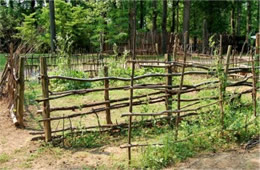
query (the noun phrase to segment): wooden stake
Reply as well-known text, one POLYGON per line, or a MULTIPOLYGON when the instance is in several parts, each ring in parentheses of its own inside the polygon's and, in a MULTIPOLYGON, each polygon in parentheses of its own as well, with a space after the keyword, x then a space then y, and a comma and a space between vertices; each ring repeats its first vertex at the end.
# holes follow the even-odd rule
MULTIPOLYGON (((107 107, 106 112, 106 120, 107 124, 112 124, 111 117, 110 108, 109 110, 110 106, 110 104, 109 100, 110 102, 109 95, 109 81, 107 78, 105 81, 104 79, 104 84, 105 88, 104 93, 104 98, 107 103, 106 104, 106 109, 107 107)), ((104 76, 107 77, 108 77, 108 68, 106 65, 104 68, 104 76)))
MULTIPOLYGON (((229 44, 226 58, 226 65, 223 76, 225 77, 222 77, 222 74, 220 75, 219 80, 220 84, 219 82, 219 102, 221 117, 221 122, 222 128, 221 135, 224 136, 224 131, 223 133, 224 127, 224 99, 226 87, 227 76, 228 74, 229 64, 231 52, 232 46, 230 45, 229 44)), ((222 56, 220 56, 219 59, 218 63, 222 66, 222 56)))
POLYGON ((252 58, 252 62, 251 60, 252 64, 252 68, 253 82, 252 96, 253 108, 253 112, 256 117, 257 111, 257 100, 256 96, 257 92, 256 89, 257 89, 256 85, 257 83, 257 79, 255 69, 255 64, 254 59, 253 55, 254 57, 253 52, 251 56, 252 58))
POLYGON ((221 34, 220 37, 220 45, 219 54, 222 59, 223 49, 223 45, 222 47, 223 38, 221 34))
MULTIPOLYGON (((49 81, 48 83, 47 66, 46 59, 45 57, 41 57, 40 60, 40 70, 41 78, 42 88, 42 92, 43 98, 49 98, 49 91, 48 87, 49 81)), ((49 121, 44 121, 44 127, 45 137, 45 141, 47 142, 51 141, 51 122, 49 121)), ((49 100, 48 102, 47 100, 43 102, 43 111, 42 115, 44 119, 49 118, 50 118, 50 107, 49 100)))
MULTIPOLYGON (((135 0, 131 1, 133 2, 129 1, 132 15, 133 13, 131 20, 133 24, 131 29, 132 29, 132 48, 132 60, 135 60, 136 56, 136 1, 135 0)), ((132 123, 132 116, 129 116, 128 136, 128 144, 131 145, 131 141, 132 123)), ((130 88, 130 95, 129 108, 129 112, 132 113, 133 111, 133 96, 134 90, 133 88, 130 88)), ((131 82, 130 85, 132 87, 134 86, 135 65, 134 61, 132 64, 131 82)), ((131 162, 131 148, 128 148, 128 163, 130 166, 131 162)))
POLYGON ((18 90, 17 107, 17 113, 19 126, 24 127, 23 117, 24 115, 24 64, 25 58, 21 57, 19 59, 19 63, 18 80, 18 85, 17 90, 18 90))
MULTIPOLYGON (((184 56, 182 69, 182 73, 180 83, 179 90, 177 98, 178 98, 177 109, 180 110, 181 106, 181 92, 183 84, 184 78, 185 66, 186 62, 187 50, 187 45, 186 47, 187 42, 184 42, 184 56)), ((176 125, 175 129, 176 131, 175 136, 175 140, 177 140, 178 136, 178 127, 179 123, 180 113, 177 113, 176 120, 175 126, 176 125)), ((183 39, 187 40, 188 32, 185 32, 184 36, 185 38, 183 39)))
MULTIPOLYGON (((170 95, 166 97, 165 106, 166 104, 166 110, 172 110, 172 95, 171 97, 170 93, 168 93, 169 90, 173 90, 172 89, 171 87, 166 91, 166 95, 169 94, 170 95)), ((172 76, 170 75, 166 77, 166 86, 167 86, 172 86, 172 76)), ((171 74, 172 72, 172 68, 170 64, 166 65, 169 66, 165 69, 166 73, 167 74, 171 74)), ((171 57, 167 54, 165 54, 165 62, 171 62, 171 57)), ((171 117, 171 113, 169 113, 168 115, 169 119, 171 117)))

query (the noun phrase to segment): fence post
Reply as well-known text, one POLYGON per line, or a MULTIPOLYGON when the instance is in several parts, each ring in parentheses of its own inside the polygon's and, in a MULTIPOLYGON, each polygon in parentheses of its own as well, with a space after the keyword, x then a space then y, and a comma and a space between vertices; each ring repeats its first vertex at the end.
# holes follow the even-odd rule
MULTIPOLYGON (((187 53, 187 44, 186 40, 188 39, 187 36, 188 36, 188 32, 186 31, 184 34, 184 53, 183 64, 182 68, 181 77, 179 88, 179 90, 177 96, 178 103, 177 104, 177 109, 180 110, 181 108, 181 91, 183 86, 184 78, 185 67, 186 63, 187 53)), ((175 122, 175 139, 177 142, 178 136, 178 129, 179 125, 180 113, 177 113, 177 114, 175 122)))
MULTIPOLYGON (((105 88, 104 93, 104 98, 107 103, 106 104, 106 120, 107 124, 112 124, 111 118, 110 107, 109 91, 109 81, 107 78, 105 81, 104 79, 104 84, 105 88)), ((107 77, 108 77, 108 67, 106 66, 104 66, 104 76, 107 77)))
POLYGON ((223 46, 222 44, 223 40, 223 37, 221 33, 220 38, 220 43, 219 54, 222 59, 223 50, 223 46))
MULTIPOLYGON (((42 88, 42 92, 43 98, 49 98, 48 80, 47 69, 47 64, 46 59, 45 57, 41 57, 40 60, 40 72, 42 88)), ((51 141, 51 124, 50 120, 46 120, 48 121, 44 121, 44 127, 45 137, 45 141, 47 142, 51 141)), ((49 100, 45 100, 44 102, 43 100, 43 110, 42 115, 44 120, 45 119, 50 118, 50 107, 49 100)))
POLYGON ((24 113, 24 69, 25 59, 24 57, 20 57, 19 59, 19 63, 18 80, 18 84, 17 91, 18 95, 17 102, 17 110, 18 122, 21 127, 24 127, 23 117, 24 113))
MULTIPOLYGON (((228 75, 229 63, 231 54, 232 46, 230 45, 229 44, 228 49, 226 59, 225 65, 226 64, 224 72, 224 74, 221 74, 219 77, 219 102, 221 118, 221 122, 222 128, 221 134, 223 137, 224 133, 223 131, 224 129, 224 99, 226 88, 226 83, 228 75), (225 76, 223 77, 220 76, 225 76)), ((221 69, 223 68, 222 65, 222 56, 220 56, 218 62, 220 66, 221 64, 221 69)))
MULTIPOLYGON (((172 110, 172 96, 170 94, 172 93, 167 91, 173 89, 170 87, 168 87, 166 91, 166 95, 169 95, 167 96, 166 97, 165 103, 166 107, 166 110, 172 110)), ((166 65, 167 67, 165 68, 166 74, 171 74, 172 74, 172 70, 171 63, 167 63, 170 62, 171 62, 171 57, 167 54, 165 54, 165 59, 166 65)), ((172 86, 172 77, 173 76, 169 75, 166 78, 166 86, 172 86)), ((170 118, 172 114, 172 113, 168 113, 168 116, 170 122, 170 118)))

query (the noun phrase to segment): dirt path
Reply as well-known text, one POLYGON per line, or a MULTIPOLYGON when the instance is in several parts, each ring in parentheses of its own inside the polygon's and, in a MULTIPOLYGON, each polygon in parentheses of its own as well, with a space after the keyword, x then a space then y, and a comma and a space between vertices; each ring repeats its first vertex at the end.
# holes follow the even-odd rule
POLYGON ((193 158, 191 158, 173 167, 167 168, 167 170, 199 170, 259 170, 260 168, 260 145, 259 145, 249 150, 239 149, 239 148, 229 151, 218 153, 200 154, 193 158))
POLYGON ((19 129, 17 128, 13 125, 9 116, 9 112, 7 108, 7 103, 6 105, 5 101, 0 101, 0 153, 8 153, 8 154, 20 149, 21 148, 27 145, 27 144, 31 139, 31 137, 26 130, 19 129))

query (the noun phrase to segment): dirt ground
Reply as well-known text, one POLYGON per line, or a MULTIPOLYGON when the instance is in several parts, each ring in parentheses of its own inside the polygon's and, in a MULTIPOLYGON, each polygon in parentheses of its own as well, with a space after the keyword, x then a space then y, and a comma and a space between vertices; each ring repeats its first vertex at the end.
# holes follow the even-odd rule
POLYGON ((228 151, 226 151, 218 153, 209 153, 197 155, 196 157, 192 158, 189 159, 172 167, 166 169, 169 170, 197 170, 195 169, 204 170, 259 170, 260 168, 260 145, 258 145, 250 150, 246 150, 241 148, 235 148, 228 151))
MULTIPOLYGON (((31 141, 32 137, 27 130, 18 129, 14 127, 9 117, 9 114, 5 102, 1 101, 0 104, 0 169, 43 169, 41 170, 64 169, 125 169, 125 165, 123 163, 127 158, 127 150, 120 149, 119 146, 106 146, 94 149, 65 149, 56 147, 43 147, 41 142, 35 142, 31 141)), ((260 145, 248 151, 241 148, 233 148, 232 150, 215 153, 203 153, 171 167, 167 168, 167 170, 174 169, 195 169, 216 169, 249 170, 260 169, 260 145)))

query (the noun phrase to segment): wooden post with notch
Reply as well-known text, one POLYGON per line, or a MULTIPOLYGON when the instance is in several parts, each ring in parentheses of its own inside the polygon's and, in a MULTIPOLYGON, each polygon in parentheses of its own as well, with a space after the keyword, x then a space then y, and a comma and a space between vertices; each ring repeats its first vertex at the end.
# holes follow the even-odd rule
POLYGON ((24 127, 23 117, 24 115, 24 69, 25 59, 24 57, 20 57, 19 60, 19 64, 18 79, 17 94, 18 92, 17 103, 17 110, 18 122, 20 127, 24 127))
MULTIPOLYGON (((167 66, 165 70, 166 71, 166 75, 167 74, 172 74, 172 70, 171 63, 170 63, 172 58, 167 54, 165 54, 165 61, 167 66)), ((168 96, 166 96, 166 101, 165 100, 166 110, 172 110, 172 96, 170 94, 172 93, 169 93, 166 89, 166 95, 168 94, 168 96)), ((173 76, 169 75, 166 78, 166 86, 172 86, 172 77, 173 76)), ((168 116, 170 122, 170 118, 172 114, 172 113, 168 113, 168 116)), ((172 90, 172 88, 170 87, 166 88, 169 90, 172 90)))
MULTIPOLYGON (((107 124, 112 124, 111 117, 110 109, 110 105, 109 100, 110 102, 109 95, 109 81, 107 78, 105 81, 104 79, 104 84, 105 88, 104 93, 104 98, 107 103, 106 104, 106 120, 107 124)), ((104 66, 104 76, 107 77, 108 77, 108 67, 106 66, 104 66)))
MULTIPOLYGON (((46 59, 45 57, 41 57, 40 60, 40 73, 41 77, 42 93, 43 98, 49 98, 48 80, 47 69, 47 64, 46 59)), ((46 120, 45 122, 44 120, 44 127, 45 137, 45 141, 47 142, 51 141, 51 124, 50 120, 46 120)), ((47 119, 50 118, 50 105, 49 100, 45 100, 44 102, 43 100, 43 111, 42 113, 43 119, 47 119)))

